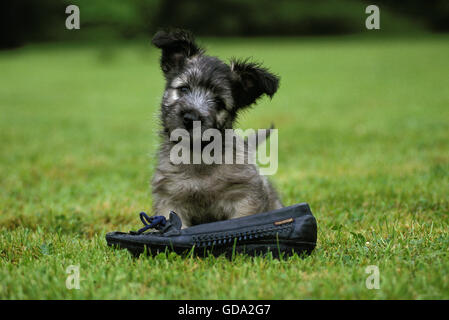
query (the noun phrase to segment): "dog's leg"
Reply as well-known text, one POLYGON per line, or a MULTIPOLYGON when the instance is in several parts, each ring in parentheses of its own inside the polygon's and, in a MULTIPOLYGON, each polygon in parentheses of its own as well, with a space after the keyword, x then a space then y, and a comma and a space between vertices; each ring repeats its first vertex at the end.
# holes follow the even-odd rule
POLYGON ((250 195, 250 196, 245 197, 238 200, 225 200, 222 204, 224 211, 229 213, 229 219, 237 218, 242 217, 261 212, 263 209, 263 207, 258 199, 250 195))

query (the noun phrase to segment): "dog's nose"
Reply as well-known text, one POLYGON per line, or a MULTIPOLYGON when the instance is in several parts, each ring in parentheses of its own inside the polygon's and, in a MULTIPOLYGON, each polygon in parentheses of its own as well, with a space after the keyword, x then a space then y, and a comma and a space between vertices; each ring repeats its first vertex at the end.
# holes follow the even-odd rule
POLYGON ((183 123, 185 128, 188 129, 192 129, 193 127, 193 122, 195 121, 199 121, 200 119, 198 114, 194 112, 185 112, 183 116, 183 123))

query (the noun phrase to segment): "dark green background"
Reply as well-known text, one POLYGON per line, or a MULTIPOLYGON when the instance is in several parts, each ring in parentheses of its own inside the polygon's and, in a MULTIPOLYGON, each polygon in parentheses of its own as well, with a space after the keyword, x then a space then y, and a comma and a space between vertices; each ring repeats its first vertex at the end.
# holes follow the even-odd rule
POLYGON ((43 41, 57 41, 102 40, 122 38, 130 39, 143 36, 148 36, 161 27, 171 26, 191 29, 196 35, 217 36, 281 36, 350 34, 366 32, 364 20, 366 19, 365 8, 372 3, 381 7, 381 27, 384 33, 404 33, 415 34, 421 32, 445 32, 449 30, 449 1, 443 0, 421 1, 403 1, 383 0, 379 1, 327 0, 300 1, 288 0, 271 1, 267 0, 223 0, 215 1, 193 0, 68 0, 61 1, 47 0, 30 0, 28 1, 12 1, 2 5, 2 14, 3 34, 0 47, 7 48, 19 46, 28 42, 43 41), (65 8, 70 4, 78 5, 81 13, 81 30, 75 33, 65 29, 65 8))

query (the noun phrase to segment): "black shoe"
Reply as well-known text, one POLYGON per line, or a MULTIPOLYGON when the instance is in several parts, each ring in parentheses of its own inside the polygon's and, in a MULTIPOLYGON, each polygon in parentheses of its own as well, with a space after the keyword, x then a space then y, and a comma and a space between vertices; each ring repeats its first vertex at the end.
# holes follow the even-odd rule
POLYGON ((245 253, 251 255, 265 254, 270 251, 275 258, 281 255, 302 254, 310 254, 316 245, 317 235, 317 227, 315 219, 307 203, 302 203, 264 213, 256 214, 244 217, 193 226, 185 229, 181 229, 182 224, 180 219, 174 212, 170 212, 169 221, 162 216, 149 217, 143 212, 140 216, 145 227, 136 232, 125 233, 121 232, 112 232, 105 235, 108 245, 127 249, 136 255, 146 252, 150 254, 154 254, 168 250, 181 254, 193 251, 196 255, 205 256, 210 253, 216 256, 224 253, 227 256, 231 256, 235 253, 245 253), (143 233, 151 228, 157 228, 157 232, 143 233))

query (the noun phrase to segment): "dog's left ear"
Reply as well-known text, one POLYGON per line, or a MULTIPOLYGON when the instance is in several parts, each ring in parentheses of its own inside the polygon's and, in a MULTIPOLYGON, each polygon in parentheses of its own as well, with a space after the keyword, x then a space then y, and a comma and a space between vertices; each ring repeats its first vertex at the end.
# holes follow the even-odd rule
POLYGON ((233 76, 233 92, 235 104, 237 108, 242 108, 251 105, 264 94, 268 95, 271 98, 276 92, 279 86, 279 77, 271 73, 258 63, 232 59, 231 62, 231 68, 233 76))
POLYGON ((202 51, 197 45, 192 34, 188 30, 175 29, 170 30, 162 30, 157 32, 152 39, 152 44, 158 48, 162 49, 161 63, 161 67, 164 73, 175 72, 179 71, 182 67, 184 65, 185 59, 199 53, 202 51))

